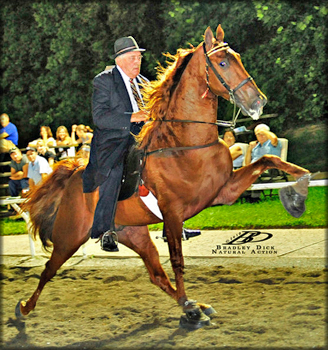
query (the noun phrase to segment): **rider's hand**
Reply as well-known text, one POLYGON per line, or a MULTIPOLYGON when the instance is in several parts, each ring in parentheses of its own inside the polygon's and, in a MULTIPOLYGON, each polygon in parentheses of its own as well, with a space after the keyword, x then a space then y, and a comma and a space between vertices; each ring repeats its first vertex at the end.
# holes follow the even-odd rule
POLYGON ((133 113, 132 113, 130 122, 139 122, 146 121, 148 119, 148 115, 149 113, 145 111, 141 111, 133 113))

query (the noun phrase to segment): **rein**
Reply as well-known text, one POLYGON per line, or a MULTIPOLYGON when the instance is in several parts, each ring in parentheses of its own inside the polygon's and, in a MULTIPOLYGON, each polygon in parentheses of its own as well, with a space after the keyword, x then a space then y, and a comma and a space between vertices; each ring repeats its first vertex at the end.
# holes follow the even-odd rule
POLYGON ((188 120, 182 119, 184 120, 178 119, 167 120, 163 119, 164 120, 149 119, 149 121, 158 122, 174 122, 187 123, 191 123, 206 124, 218 126, 224 126, 228 127, 233 125, 234 126, 233 122, 217 120, 217 122, 210 122, 195 120, 188 120))
POLYGON ((146 151, 145 156, 148 156, 155 153, 159 153, 173 151, 181 151, 188 150, 205 148, 213 146, 219 143, 218 139, 213 142, 208 144, 203 145, 187 146, 176 147, 162 148, 153 151, 147 152, 146 151))

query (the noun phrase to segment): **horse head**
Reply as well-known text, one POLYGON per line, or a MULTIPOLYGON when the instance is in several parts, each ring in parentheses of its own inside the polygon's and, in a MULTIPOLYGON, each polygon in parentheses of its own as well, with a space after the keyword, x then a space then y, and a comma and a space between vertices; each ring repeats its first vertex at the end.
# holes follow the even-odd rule
POLYGON ((259 119, 267 100, 266 96, 259 89, 253 79, 248 73, 244 67, 241 60, 240 55, 230 48, 228 44, 224 42, 224 32, 219 23, 216 32, 216 37, 215 39, 210 27, 207 28, 204 35, 203 49, 206 63, 206 76, 208 89, 217 96, 221 96, 235 104, 239 107, 244 115, 248 115, 255 120, 259 119))

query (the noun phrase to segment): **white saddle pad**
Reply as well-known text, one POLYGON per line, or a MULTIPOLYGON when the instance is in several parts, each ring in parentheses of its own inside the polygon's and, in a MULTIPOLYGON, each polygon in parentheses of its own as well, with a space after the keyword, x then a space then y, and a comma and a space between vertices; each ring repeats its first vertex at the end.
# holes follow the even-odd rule
POLYGON ((140 197, 144 203, 152 213, 158 217, 159 219, 163 220, 163 217, 161 212, 158 206, 157 200, 150 190, 147 196, 140 196, 140 197))

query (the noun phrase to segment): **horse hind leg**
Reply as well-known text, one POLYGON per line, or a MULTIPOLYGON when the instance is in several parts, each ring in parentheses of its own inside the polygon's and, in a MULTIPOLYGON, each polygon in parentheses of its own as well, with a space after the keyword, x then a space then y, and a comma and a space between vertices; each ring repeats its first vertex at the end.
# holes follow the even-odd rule
POLYGON ((232 175, 223 188, 222 188, 212 204, 232 204, 238 199, 240 195, 250 187, 262 173, 268 169, 275 168, 283 171, 293 176, 297 181, 295 184, 284 187, 279 191, 280 200, 287 211, 293 216, 297 218, 303 214, 305 210, 305 202, 308 192, 308 187, 311 176, 310 172, 306 169, 291 163, 283 161, 279 156, 267 155, 253 163, 234 171, 232 175))
POLYGON ((15 310, 15 314, 17 318, 28 315, 34 309, 42 291, 47 282, 53 278, 56 274, 58 269, 77 251, 78 247, 73 251, 68 252, 64 255, 57 252, 55 246, 50 259, 46 264, 46 266, 41 275, 39 283, 36 290, 30 298, 26 301, 20 300, 16 306, 15 310))
POLYGON ((169 278, 167 274, 163 268, 160 262, 159 255, 158 251, 149 234, 148 226, 125 226, 122 230, 117 232, 119 242, 123 244, 131 249, 137 253, 142 259, 148 271, 151 282, 156 285, 165 292, 177 302, 177 294, 176 290, 171 283, 169 278))

